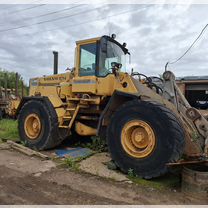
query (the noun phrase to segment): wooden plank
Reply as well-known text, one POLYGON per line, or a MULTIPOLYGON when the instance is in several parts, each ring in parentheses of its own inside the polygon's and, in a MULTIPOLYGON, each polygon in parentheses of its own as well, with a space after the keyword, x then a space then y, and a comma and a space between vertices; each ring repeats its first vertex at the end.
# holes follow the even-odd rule
POLYGON ((11 147, 12 148, 17 150, 29 156, 34 156, 34 155, 39 157, 43 159, 49 159, 49 157, 48 156, 41 153, 33 150, 20 144, 14 142, 10 140, 7 141, 7 142, 11 147))

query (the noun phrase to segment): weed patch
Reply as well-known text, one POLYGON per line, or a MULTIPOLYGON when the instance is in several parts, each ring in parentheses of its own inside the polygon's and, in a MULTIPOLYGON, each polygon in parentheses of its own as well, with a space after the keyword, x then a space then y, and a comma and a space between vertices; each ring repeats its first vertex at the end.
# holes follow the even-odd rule
POLYGON ((78 170, 79 168, 79 166, 78 161, 72 158, 67 158, 64 160, 64 164, 68 167, 74 170, 78 170))
POLYGON ((17 126, 17 121, 9 119, 2 119, 4 120, 0 120, 0 139, 7 139, 15 141, 19 140, 19 138, 17 126))
POLYGON ((82 142, 78 142, 74 145, 77 146, 79 146, 84 148, 88 148, 98 153, 107 151, 107 147, 105 141, 101 139, 102 138, 96 136, 92 136, 91 139, 91 141, 86 143, 82 142))
POLYGON ((79 170, 79 162, 89 157, 94 154, 93 151, 92 153, 86 156, 75 158, 73 158, 69 157, 65 159, 63 164, 65 165, 65 166, 77 171, 79 170))
POLYGON ((137 184, 145 187, 149 187, 160 190, 167 189, 176 189, 180 187, 180 177, 176 175, 174 175, 170 173, 165 175, 166 176, 161 176, 161 177, 149 180, 146 180, 135 175, 132 169, 128 171, 128 178, 132 181, 137 184))

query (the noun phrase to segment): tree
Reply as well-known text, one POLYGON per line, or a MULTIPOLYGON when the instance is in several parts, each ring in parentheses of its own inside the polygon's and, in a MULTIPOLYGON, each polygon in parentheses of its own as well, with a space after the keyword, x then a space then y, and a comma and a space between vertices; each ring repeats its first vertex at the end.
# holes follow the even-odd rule
MULTIPOLYGON (((5 87, 5 79, 7 79, 7 88, 10 89, 15 89, 16 77, 16 72, 10 72, 1 68, 0 69, 0 87, 5 87)), ((18 74, 19 75, 18 79, 19 77, 18 84, 18 91, 19 95, 21 95, 22 89, 22 85, 23 83, 24 95, 26 95, 28 94, 28 85, 27 87, 23 80, 22 76, 18 74)))

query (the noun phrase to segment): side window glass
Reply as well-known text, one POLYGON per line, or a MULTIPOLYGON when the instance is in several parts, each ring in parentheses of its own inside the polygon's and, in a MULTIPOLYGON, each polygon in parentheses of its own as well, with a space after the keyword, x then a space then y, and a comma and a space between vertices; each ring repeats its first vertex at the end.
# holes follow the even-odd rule
POLYGON ((94 44, 88 44, 80 46, 80 68, 79 73, 80 71, 80 76, 91 76, 95 75, 96 65, 96 43, 92 43, 94 44))

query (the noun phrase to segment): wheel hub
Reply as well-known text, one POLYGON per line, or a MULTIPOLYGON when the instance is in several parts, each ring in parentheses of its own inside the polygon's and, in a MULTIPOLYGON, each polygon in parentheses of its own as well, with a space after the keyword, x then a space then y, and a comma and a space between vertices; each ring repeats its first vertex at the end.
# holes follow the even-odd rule
POLYGON ((33 140, 37 139, 40 134, 41 130, 41 123, 40 119, 37 114, 31 114, 27 116, 24 123, 24 129, 26 134, 28 138, 33 140))
POLYGON ((156 141, 154 132, 152 128, 146 122, 139 120, 134 120, 125 124, 122 130, 121 136, 121 140, 123 148, 128 154, 136 158, 142 158, 147 156, 151 154, 151 153, 154 149, 156 141))

